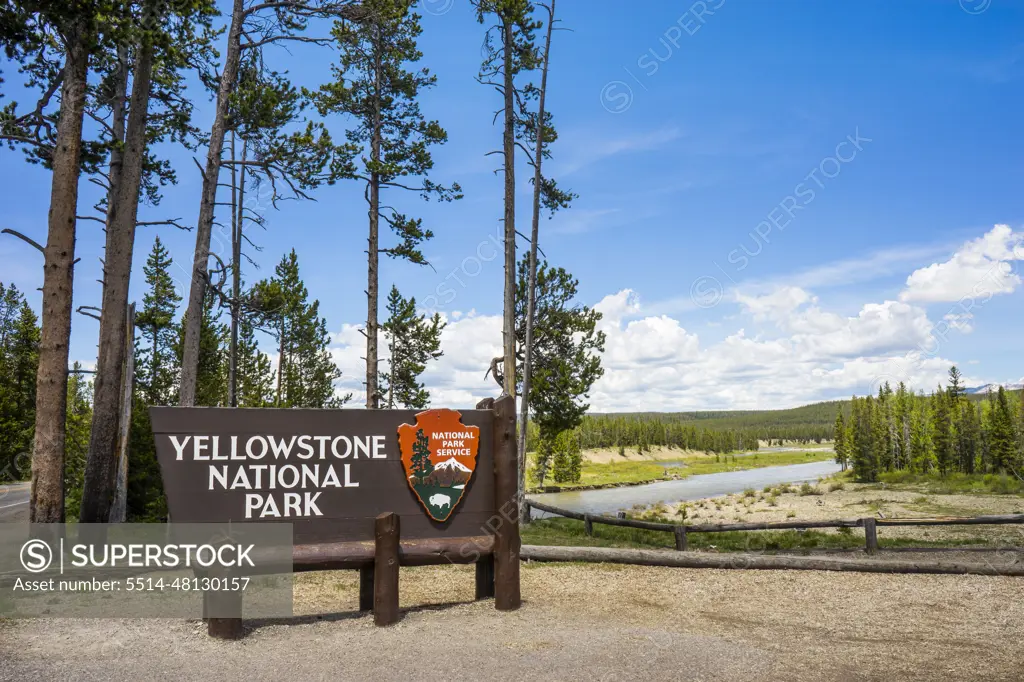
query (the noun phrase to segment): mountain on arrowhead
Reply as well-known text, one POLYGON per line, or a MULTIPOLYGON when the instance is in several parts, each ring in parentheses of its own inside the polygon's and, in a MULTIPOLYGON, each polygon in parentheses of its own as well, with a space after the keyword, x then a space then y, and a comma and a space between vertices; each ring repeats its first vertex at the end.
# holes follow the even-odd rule
POLYGON ((444 487, 449 487, 460 484, 464 484, 468 482, 472 474, 472 470, 459 462, 454 457, 441 461, 434 465, 432 473, 427 476, 424 482, 427 485, 432 485, 444 487))
POLYGON ((434 465, 434 470, 445 469, 457 470, 468 473, 471 472, 471 469, 458 462, 456 458, 452 457, 442 461, 434 465))

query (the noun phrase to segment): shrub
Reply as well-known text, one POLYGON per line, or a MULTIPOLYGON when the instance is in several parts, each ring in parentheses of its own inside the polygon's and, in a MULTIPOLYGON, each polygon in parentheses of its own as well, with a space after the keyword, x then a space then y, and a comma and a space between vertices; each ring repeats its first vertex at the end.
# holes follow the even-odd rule
POLYGON ((756 491, 752 489, 746 489, 742 495, 746 498, 752 498, 756 495, 756 491))
POLYGON ((802 496, 820 495, 823 494, 822 491, 815 486, 811 486, 809 483, 805 482, 800 487, 799 495, 802 496))
POLYGON ((840 482, 832 482, 829 487, 829 492, 840 491, 845 489, 844 483, 840 482))

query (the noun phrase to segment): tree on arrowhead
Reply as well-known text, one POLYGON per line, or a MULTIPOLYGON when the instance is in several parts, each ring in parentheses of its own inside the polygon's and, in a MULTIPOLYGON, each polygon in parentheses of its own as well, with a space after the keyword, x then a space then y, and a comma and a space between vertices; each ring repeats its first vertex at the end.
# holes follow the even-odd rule
POLYGON ((416 436, 416 440, 413 446, 412 465, 414 475, 418 478, 421 483, 433 472, 434 466, 430 459, 429 439, 424 433, 422 429, 418 429, 416 436))

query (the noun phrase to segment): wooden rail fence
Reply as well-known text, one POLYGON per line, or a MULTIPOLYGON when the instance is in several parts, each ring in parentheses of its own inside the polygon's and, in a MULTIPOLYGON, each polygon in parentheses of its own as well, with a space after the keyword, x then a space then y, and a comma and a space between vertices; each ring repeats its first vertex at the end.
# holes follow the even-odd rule
POLYGON ((525 503, 529 509, 583 521, 586 534, 592 537, 594 524, 599 524, 672 533, 675 539, 675 550, 686 551, 688 547, 688 533, 710 533, 732 531, 753 531, 766 530, 859 527, 865 530, 865 549, 868 554, 874 554, 879 550, 877 528, 883 526, 935 526, 1024 524, 1024 514, 968 517, 877 519, 873 517, 811 521, 792 521, 757 523, 701 524, 674 524, 625 518, 624 512, 619 512, 616 517, 576 512, 529 500, 525 503))

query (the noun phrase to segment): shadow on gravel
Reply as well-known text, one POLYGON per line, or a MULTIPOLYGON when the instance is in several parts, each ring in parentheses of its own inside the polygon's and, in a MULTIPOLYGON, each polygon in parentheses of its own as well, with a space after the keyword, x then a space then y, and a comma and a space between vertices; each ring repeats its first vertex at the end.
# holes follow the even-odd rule
MULTIPOLYGON (((345 611, 345 612, 299 615, 290 617, 245 619, 244 622, 246 634, 257 631, 263 628, 275 626, 297 626, 308 625, 323 622, 329 623, 356 620, 365 617, 372 617, 372 611, 345 611)), ((410 613, 444 612, 456 607, 479 603, 475 601, 453 601, 448 602, 403 608, 399 610, 399 623, 403 621, 406 615, 410 613)))

